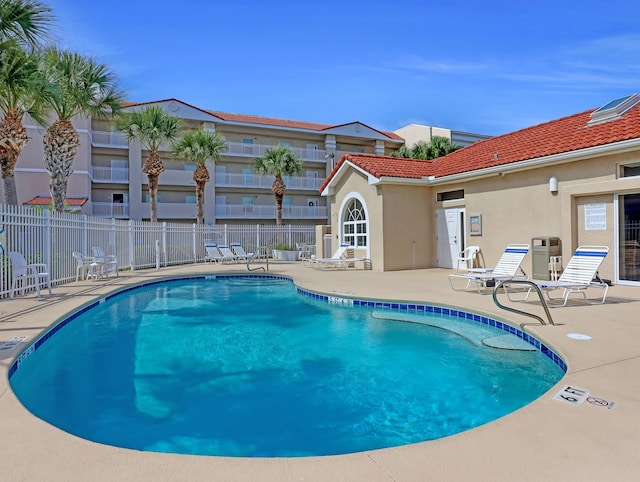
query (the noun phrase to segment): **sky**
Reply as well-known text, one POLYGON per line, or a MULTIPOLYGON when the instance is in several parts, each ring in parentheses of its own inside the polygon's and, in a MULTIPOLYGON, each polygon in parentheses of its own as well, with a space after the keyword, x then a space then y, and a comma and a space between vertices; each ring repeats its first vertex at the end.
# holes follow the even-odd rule
POLYGON ((392 1, 370 0, 182 0, 83 2, 76 0, 42 0, 54 10, 56 44, 94 58, 112 70, 128 101, 145 102, 173 97, 202 109, 329 124, 359 121, 378 130, 392 131, 413 123, 479 134, 499 135, 602 106, 610 100, 640 92, 640 4, 635 0, 472 0, 396 0, 392 1))

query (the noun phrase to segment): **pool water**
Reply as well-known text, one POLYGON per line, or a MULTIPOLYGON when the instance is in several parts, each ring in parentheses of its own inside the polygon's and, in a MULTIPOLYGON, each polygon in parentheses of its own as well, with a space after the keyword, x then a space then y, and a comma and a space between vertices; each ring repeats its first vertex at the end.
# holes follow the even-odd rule
MULTIPOLYGON (((97 442, 139 450, 191 454, 258 457, 310 456, 351 453, 436 439, 476 427, 512 412, 540 396, 561 378, 564 372, 541 352, 489 348, 446 330, 421 324, 374 317, 371 308, 338 306, 300 295, 290 281, 257 278, 217 279, 183 279, 141 287, 113 297, 78 316, 22 363, 10 380, 14 392, 32 413, 67 432, 97 442)), ((474 323, 451 317, 451 324, 474 323)), ((438 317, 441 324, 444 316, 424 313, 423 317, 438 317)))

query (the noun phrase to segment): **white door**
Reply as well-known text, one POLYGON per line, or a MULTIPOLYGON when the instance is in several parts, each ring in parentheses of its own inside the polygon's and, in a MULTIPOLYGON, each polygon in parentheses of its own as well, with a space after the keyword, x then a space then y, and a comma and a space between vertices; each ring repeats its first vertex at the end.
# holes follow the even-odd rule
POLYGON ((456 264, 459 252, 464 249, 465 231, 465 208, 443 208, 436 211, 437 221, 437 266, 441 268, 456 268, 456 264))

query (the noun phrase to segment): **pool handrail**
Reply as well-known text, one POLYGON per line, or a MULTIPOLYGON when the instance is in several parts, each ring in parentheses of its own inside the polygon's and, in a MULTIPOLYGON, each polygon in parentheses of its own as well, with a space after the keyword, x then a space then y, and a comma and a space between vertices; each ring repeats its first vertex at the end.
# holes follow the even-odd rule
POLYGON ((527 280, 519 280, 511 279, 507 280, 497 281, 494 287, 493 296, 494 303, 500 308, 508 311, 537 319, 542 325, 546 325, 545 321, 540 316, 503 305, 497 299, 497 290, 502 287, 508 296, 506 284, 525 284, 530 286, 527 295, 533 289, 537 292, 548 320, 551 325, 555 325, 548 306, 540 288, 535 282, 527 280))

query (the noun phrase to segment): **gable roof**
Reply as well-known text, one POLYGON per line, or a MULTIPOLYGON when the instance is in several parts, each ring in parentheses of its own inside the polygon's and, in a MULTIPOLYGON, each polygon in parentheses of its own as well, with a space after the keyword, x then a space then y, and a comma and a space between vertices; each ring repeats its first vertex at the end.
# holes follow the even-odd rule
POLYGON ((199 108, 174 98, 168 98, 159 100, 144 102, 122 102, 122 107, 127 108, 159 103, 176 102, 198 110, 214 117, 221 121, 254 124, 283 128, 288 128, 301 129, 321 132, 352 124, 359 124, 392 140, 404 142, 403 138, 397 134, 378 130, 357 121, 348 123, 335 125, 302 121, 290 120, 244 114, 237 114, 211 110, 207 110, 199 108))
POLYGON ((626 140, 640 138, 640 105, 639 103, 618 119, 596 124, 588 125, 594 109, 475 143, 434 161, 436 166, 435 176, 439 177, 503 165, 601 146, 626 140))
POLYGON ((427 161, 360 154, 346 154, 331 172, 320 189, 321 192, 328 186, 345 163, 356 166, 377 179, 388 177, 400 179, 425 179, 425 184, 437 179, 468 173, 472 175, 484 170, 501 166, 522 167, 523 161, 543 160, 552 156, 561 155, 637 139, 640 147, 640 102, 617 119, 589 125, 594 109, 477 142, 432 161, 427 161))

